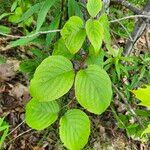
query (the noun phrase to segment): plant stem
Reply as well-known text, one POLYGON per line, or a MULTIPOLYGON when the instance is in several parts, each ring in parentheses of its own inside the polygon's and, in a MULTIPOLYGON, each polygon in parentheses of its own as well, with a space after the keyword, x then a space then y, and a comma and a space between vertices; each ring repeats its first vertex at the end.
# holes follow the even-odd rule
POLYGON ((121 98, 123 101, 127 106, 130 112, 133 116, 134 117, 135 117, 141 127, 144 128, 144 126, 141 121, 138 117, 134 110, 133 109, 128 102, 124 96, 124 94, 119 91, 117 87, 113 84, 112 85, 114 89, 121 98))

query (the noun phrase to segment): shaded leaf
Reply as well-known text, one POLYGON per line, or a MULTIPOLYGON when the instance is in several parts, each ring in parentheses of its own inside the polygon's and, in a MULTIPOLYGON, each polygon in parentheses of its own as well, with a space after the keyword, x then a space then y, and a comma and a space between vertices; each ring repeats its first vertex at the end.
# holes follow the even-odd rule
POLYGON ((38 14, 37 25, 36 31, 37 33, 40 29, 43 23, 50 8, 54 5, 57 0, 45 0, 44 4, 42 5, 40 10, 38 14))
POLYGON ((69 53, 71 52, 69 51, 64 43, 63 39, 62 38, 58 40, 55 44, 54 48, 53 55, 61 55, 69 59, 73 58, 73 54, 69 53))

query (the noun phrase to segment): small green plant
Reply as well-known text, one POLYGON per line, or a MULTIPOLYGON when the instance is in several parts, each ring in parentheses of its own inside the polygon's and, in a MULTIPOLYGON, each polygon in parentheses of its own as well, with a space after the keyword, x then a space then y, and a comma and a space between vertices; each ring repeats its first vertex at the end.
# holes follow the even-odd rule
POLYGON ((8 132, 9 126, 4 120, 4 118, 0 118, 0 149, 1 149, 4 141, 6 137, 8 132))
MULTIPOLYGON (((150 85, 146 85, 146 87, 137 89, 138 90, 135 90, 131 91, 135 94, 136 98, 140 100, 141 102, 138 104, 146 107, 150 107, 150 85)), ((145 134, 146 134, 150 133, 150 123, 149 123, 146 129, 143 131, 142 136, 145 134)))
MULTIPOLYGON (((30 93, 33 98, 29 102, 26 107, 26 121, 29 126, 34 129, 38 130, 42 130, 46 128, 56 121, 60 112, 63 108, 59 107, 59 99, 64 95, 69 92, 72 87, 75 92, 75 96, 79 104, 84 108, 90 112, 99 115, 103 113, 107 109, 110 104, 112 97, 112 92, 111 81, 109 76, 102 66, 104 66, 96 60, 102 60, 103 52, 102 47, 102 43, 104 42, 108 50, 111 50, 110 42, 109 24, 108 20, 107 15, 103 13, 100 17, 96 17, 101 10, 102 6, 102 1, 98 0, 89 0, 87 4, 87 9, 91 17, 85 22, 78 16, 71 16, 64 26, 61 31, 61 38, 56 42, 52 56, 50 56, 42 61, 42 63, 38 66, 36 70, 33 78, 30 83, 30 93), (82 46, 84 44, 89 46, 88 50, 83 51, 82 46), (79 67, 74 67, 74 61, 79 61, 79 67), (85 52, 84 56, 83 57, 82 52, 85 52), (88 39, 89 40, 85 40, 87 35, 88 39)), ((59 132, 61 140, 68 149, 75 150, 80 150, 87 144, 90 133, 90 121, 88 116, 82 111, 76 108, 74 108, 69 110, 61 117, 60 122, 59 132)), ((39 20, 41 23, 38 22, 37 31, 38 31, 42 24, 44 20, 39 20)))

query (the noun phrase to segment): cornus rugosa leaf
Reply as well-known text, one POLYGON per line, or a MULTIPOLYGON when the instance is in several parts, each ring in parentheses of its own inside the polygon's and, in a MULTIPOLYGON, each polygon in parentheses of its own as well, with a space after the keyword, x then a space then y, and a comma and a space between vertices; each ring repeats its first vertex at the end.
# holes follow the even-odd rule
POLYGON ((83 21, 81 20, 82 19, 76 16, 72 16, 74 17, 70 17, 70 18, 67 23, 66 23, 61 31, 61 34, 64 41, 66 45, 66 46, 72 54, 76 54, 74 53, 78 52, 82 45, 85 39, 86 35, 85 29, 82 27, 84 27, 83 25, 83 21))
POLYGON ((44 60, 37 68, 34 75, 33 79, 31 80, 30 87, 30 94, 36 99, 40 101, 51 101, 59 98, 68 92, 71 87, 72 87, 74 80, 74 73, 72 63, 66 58, 62 56, 50 56, 44 60))
POLYGON ((146 85, 146 88, 138 88, 138 90, 133 90, 131 91, 135 94, 136 98, 140 100, 142 102, 139 104, 145 106, 150 107, 150 85, 146 85))
POLYGON ((103 38, 104 31, 103 30, 103 26, 98 22, 100 21, 96 20, 89 19, 86 23, 86 32, 89 39, 91 43, 94 48, 96 54, 98 54, 99 51, 101 47, 103 38))
POLYGON ((90 121, 88 117, 85 113, 80 110, 76 109, 72 109, 74 110, 68 110, 65 114, 61 119, 60 122, 60 126, 59 131, 61 140, 68 149, 73 150, 80 150, 87 144, 90 133, 90 121))
POLYGON ((95 17, 99 12, 102 8, 102 1, 100 0, 88 0, 87 7, 87 9, 89 13, 92 17, 95 17))
POLYGON ((26 107, 26 123, 32 128, 38 130, 42 130, 46 128, 56 121, 57 117, 58 117, 59 107, 58 103, 56 101, 46 102, 40 102, 33 98, 34 99, 31 99, 28 103, 26 107))
POLYGON ((95 114, 99 114, 103 113, 110 104, 112 96, 111 80, 105 70, 96 65, 90 65, 87 69, 81 70, 78 72, 75 80, 75 93, 77 100, 80 104, 82 106, 85 108, 89 111, 95 114))

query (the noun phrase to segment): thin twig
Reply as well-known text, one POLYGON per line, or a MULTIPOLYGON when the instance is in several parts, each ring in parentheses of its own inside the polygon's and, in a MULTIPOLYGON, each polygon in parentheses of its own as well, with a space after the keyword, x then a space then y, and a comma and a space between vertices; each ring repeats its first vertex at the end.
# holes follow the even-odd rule
POLYGON ((121 18, 109 21, 111 22, 109 23, 114 23, 120 21, 127 20, 128 19, 141 18, 150 18, 150 16, 148 15, 132 15, 128 16, 121 18))
POLYGON ((9 136, 11 134, 21 126, 25 121, 24 119, 20 124, 19 124, 9 133, 6 135, 9 136))
POLYGON ((29 129, 21 133, 16 137, 11 140, 7 143, 6 142, 6 146, 10 144, 12 142, 16 140, 16 139, 29 132, 33 130, 31 129, 29 129))
POLYGON ((58 29, 54 30, 42 31, 26 36, 18 36, 17 34, 17 36, 6 34, 2 32, 0 32, 0 35, 12 38, 17 39, 23 39, 30 38, 44 34, 52 33, 59 32, 61 31, 58 29))

